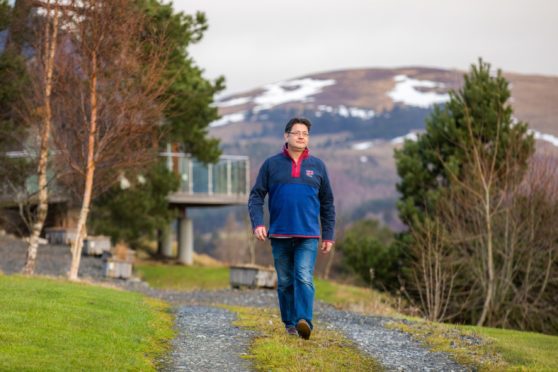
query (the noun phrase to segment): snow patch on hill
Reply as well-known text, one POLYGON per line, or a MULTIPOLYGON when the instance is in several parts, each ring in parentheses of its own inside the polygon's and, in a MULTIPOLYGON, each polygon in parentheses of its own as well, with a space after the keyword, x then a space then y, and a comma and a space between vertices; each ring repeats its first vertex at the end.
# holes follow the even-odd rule
POLYGON ((334 107, 325 105, 318 105, 318 111, 315 113, 317 117, 320 117, 324 111, 325 112, 335 114, 345 117, 353 117, 360 118, 364 120, 370 119, 375 116, 375 112, 372 110, 353 107, 347 107, 343 105, 339 105, 338 107, 334 107))
POLYGON ((427 80, 419 80, 407 77, 406 75, 398 75, 393 78, 396 82, 395 88, 386 94, 395 102, 399 102, 409 106, 427 108, 433 105, 443 103, 449 101, 449 94, 445 93, 430 92, 418 90, 417 88, 426 88, 428 89, 443 88, 445 84, 427 80))
POLYGON ((372 147, 373 146, 373 142, 371 141, 366 141, 368 142, 364 142, 356 143, 352 145, 352 149, 357 150, 366 150, 372 147))
MULTIPOLYGON (((312 96, 321 93, 323 88, 336 84, 335 80, 331 79, 322 80, 309 78, 304 78, 273 83, 264 86, 262 93, 254 97, 247 96, 234 98, 222 101, 216 102, 216 106, 221 108, 237 106, 251 103, 255 104, 253 112, 258 112, 263 110, 267 110, 279 105, 290 102, 313 102, 312 96)), ((331 108, 332 112, 336 112, 343 116, 365 117, 369 117, 373 116, 373 111, 354 108, 348 108, 344 106, 340 106, 336 109, 331 108)), ((237 114, 228 115, 217 121, 211 124, 211 126, 219 126, 238 121, 239 116, 232 116, 237 114)), ((323 106, 325 111, 327 111, 327 106, 323 106)))
POLYGON ((237 98, 230 99, 226 101, 224 101, 216 102, 216 106, 219 107, 228 107, 246 104, 246 103, 250 103, 252 101, 252 97, 239 97, 237 98))
POLYGON ((254 98, 253 101, 257 106, 253 110, 257 112, 265 109, 269 109, 275 106, 289 102, 311 102, 312 100, 311 96, 321 93, 324 87, 325 87, 335 84, 335 79, 320 80, 307 78, 273 83, 264 86, 264 92, 260 95, 254 98))
POLYGON ((416 132, 414 131, 407 134, 407 135, 394 138, 390 141, 393 144, 403 144, 405 140, 417 141, 419 132, 416 132))
POLYGON ((533 134, 533 135, 536 140, 540 140, 548 142, 557 147, 558 147, 558 137, 557 137, 553 135, 543 133, 533 130, 529 130, 529 132, 533 134))
POLYGON ((373 147, 377 144, 380 143, 388 142, 395 145, 403 144, 405 140, 417 141, 418 136, 421 131, 413 131, 403 136, 396 137, 390 140, 376 140, 360 142, 355 143, 350 147, 354 150, 360 151, 367 150, 373 147))
MULTIPOLYGON (((558 147, 558 137, 550 134, 546 134, 535 130, 529 129, 528 132, 533 135, 536 140, 544 141, 549 143, 557 147, 558 147)), ((393 144, 400 144, 404 143, 405 139, 408 139, 412 141, 417 141, 419 132, 413 131, 404 136, 394 138, 390 142, 393 144)), ((371 147, 373 142, 364 142, 353 145, 353 149, 359 150, 363 150, 371 147)))
POLYGON ((239 112, 241 113, 237 113, 226 115, 225 115, 219 119, 211 123, 209 126, 213 128, 213 127, 217 127, 225 125, 232 123, 239 122, 243 121, 245 118, 245 112, 239 112))

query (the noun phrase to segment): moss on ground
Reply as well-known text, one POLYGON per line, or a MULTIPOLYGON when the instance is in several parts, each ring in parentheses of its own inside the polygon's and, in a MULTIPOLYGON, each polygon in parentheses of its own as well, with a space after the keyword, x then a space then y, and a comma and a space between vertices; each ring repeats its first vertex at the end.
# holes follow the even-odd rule
POLYGON ((411 321, 394 321, 388 324, 388 327, 406 332, 435 351, 440 351, 449 353, 461 364, 476 368, 481 371, 556 371, 558 367, 558 337, 536 333, 483 327, 454 325, 418 320, 411 321))
POLYGON ((256 331, 257 335, 252 342, 248 358, 252 360, 257 370, 264 371, 274 370, 285 371, 382 371, 380 364, 372 358, 360 352, 352 342, 337 332, 325 329, 317 322, 310 339, 306 340, 286 334, 284 326, 276 309, 224 306, 228 309, 236 313, 239 319, 235 324, 241 327, 256 331))

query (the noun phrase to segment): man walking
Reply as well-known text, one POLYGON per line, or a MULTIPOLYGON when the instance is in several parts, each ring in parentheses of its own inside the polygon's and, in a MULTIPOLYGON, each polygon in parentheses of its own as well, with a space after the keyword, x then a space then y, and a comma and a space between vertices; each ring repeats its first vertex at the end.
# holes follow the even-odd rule
POLYGON ((265 160, 259 171, 255 184, 251 191, 248 206, 253 230, 256 238, 263 241, 269 236, 271 242, 274 262, 278 277, 278 295, 281 317, 288 333, 309 339, 313 326, 312 321, 314 292, 313 275, 320 236, 322 240, 320 250, 326 254, 332 249, 335 221, 334 198, 324 163, 319 159, 309 155, 308 145, 311 122, 304 118, 293 118, 286 124, 284 136, 286 142, 282 152, 265 160), (263 214, 263 205, 266 194, 269 194, 268 204, 270 216, 269 232, 264 225, 263 214))

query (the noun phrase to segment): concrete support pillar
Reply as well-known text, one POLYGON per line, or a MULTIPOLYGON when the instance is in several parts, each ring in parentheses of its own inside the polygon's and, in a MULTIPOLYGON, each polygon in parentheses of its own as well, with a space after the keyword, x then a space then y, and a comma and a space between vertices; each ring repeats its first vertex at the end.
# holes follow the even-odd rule
POLYGON ((172 257, 172 227, 173 223, 172 222, 160 231, 160 242, 159 242, 161 249, 161 254, 165 257, 172 257))
POLYGON ((157 229, 156 231, 157 237, 157 250, 156 252, 157 256, 162 256, 163 249, 162 246, 162 234, 163 234, 161 229, 157 229))
POLYGON ((189 265, 193 265, 193 254, 194 250, 193 241, 193 226, 192 219, 188 218, 184 216, 179 219, 178 238, 178 262, 182 264, 189 265))

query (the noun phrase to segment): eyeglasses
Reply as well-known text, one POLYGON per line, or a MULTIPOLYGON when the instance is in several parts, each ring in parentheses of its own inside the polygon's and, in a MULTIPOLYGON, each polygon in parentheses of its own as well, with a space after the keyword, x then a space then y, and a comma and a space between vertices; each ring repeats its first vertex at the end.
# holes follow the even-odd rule
POLYGON ((302 136, 303 137, 308 137, 309 135, 309 133, 307 132, 302 132, 298 131, 296 132, 287 132, 290 134, 298 137, 302 136))

